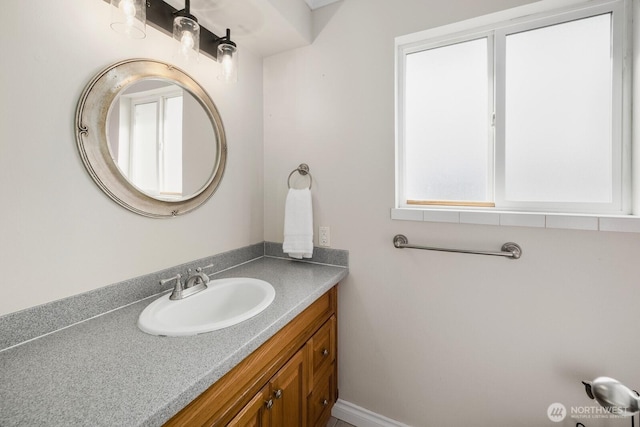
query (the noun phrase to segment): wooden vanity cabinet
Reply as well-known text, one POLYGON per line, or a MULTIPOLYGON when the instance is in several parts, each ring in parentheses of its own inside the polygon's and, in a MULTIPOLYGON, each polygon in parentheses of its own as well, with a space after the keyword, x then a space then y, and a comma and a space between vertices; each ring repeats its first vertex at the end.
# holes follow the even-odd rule
POLYGON ((241 427, 302 426, 306 424, 306 381, 305 372, 306 368, 305 353, 301 350, 293 357, 287 363, 253 399, 229 422, 226 426, 241 427))
POLYGON ((318 376, 318 380, 314 383, 314 387, 308 399, 308 409, 309 413, 308 422, 308 427, 325 427, 331 415, 331 409, 336 400, 336 392, 337 388, 336 381, 336 372, 332 364, 331 369, 327 369, 322 375, 318 376))
POLYGON ((301 349, 274 377, 270 382, 271 397, 273 404, 270 409, 271 413, 271 426, 301 426, 305 424, 306 416, 306 400, 307 392, 305 353, 301 349))
POLYGON ((165 424, 169 426, 292 427, 312 427, 326 425, 337 396, 337 284, 266 342, 165 424))
POLYGON ((230 427, 271 427, 271 422, 269 410, 265 404, 270 398, 270 390, 269 386, 265 386, 231 421, 228 425, 230 427))
POLYGON ((325 426, 330 417, 331 409, 337 398, 337 376, 336 361, 337 339, 336 333, 337 329, 336 317, 332 316, 314 335, 308 342, 306 346, 309 357, 309 378, 308 417, 308 427, 325 426))

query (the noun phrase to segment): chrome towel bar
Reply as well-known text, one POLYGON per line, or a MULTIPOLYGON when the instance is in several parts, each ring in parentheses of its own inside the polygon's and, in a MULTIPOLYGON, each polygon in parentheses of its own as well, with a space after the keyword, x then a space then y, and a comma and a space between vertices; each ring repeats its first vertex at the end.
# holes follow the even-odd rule
POLYGON ((467 250, 431 247, 415 245, 409 244, 407 237, 401 234, 394 236, 393 243, 395 247, 401 249, 405 248, 427 250, 448 252, 496 256, 500 256, 518 260, 522 254, 522 248, 517 244, 512 242, 508 242, 502 245, 500 252, 467 250))

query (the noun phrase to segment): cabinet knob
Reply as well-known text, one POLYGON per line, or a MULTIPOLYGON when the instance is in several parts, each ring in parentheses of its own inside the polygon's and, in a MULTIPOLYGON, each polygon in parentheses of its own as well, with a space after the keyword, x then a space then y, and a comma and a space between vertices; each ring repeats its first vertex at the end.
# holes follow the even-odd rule
POLYGON ((322 401, 322 405, 326 407, 327 405, 328 407, 329 401, 326 399, 325 399, 322 401))
POLYGON ((274 391, 274 396, 276 399, 280 399, 282 397, 283 391, 280 389, 274 391))
POLYGON ((325 348, 325 350, 324 348, 321 353, 324 357, 325 356, 329 355, 329 350, 325 348))
POLYGON ((273 406, 273 401, 274 400, 270 399, 269 400, 265 402, 266 409, 270 410, 273 406))

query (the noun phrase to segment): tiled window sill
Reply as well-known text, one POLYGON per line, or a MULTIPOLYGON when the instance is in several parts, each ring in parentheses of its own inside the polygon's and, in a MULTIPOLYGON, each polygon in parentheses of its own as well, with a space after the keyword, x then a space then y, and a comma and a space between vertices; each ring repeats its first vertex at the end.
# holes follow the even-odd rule
POLYGON ((540 213, 491 212, 466 210, 413 209, 407 208, 391 208, 391 219, 396 220, 469 224, 504 226, 513 226, 554 229, 566 229, 600 231, 629 232, 640 233, 640 216, 627 215, 623 216, 554 214, 540 213))

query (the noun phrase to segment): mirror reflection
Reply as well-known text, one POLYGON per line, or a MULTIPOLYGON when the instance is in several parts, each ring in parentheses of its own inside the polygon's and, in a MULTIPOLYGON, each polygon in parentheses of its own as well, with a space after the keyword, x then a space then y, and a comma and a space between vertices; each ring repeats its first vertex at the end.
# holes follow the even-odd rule
POLYGON ((136 81, 119 94, 111 105, 107 119, 107 137, 110 154, 123 176, 140 191, 155 199, 169 201, 179 201, 191 198, 205 189, 213 178, 218 157, 216 133, 205 109, 191 93, 172 81, 154 78, 147 78, 136 81))

